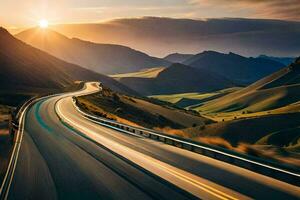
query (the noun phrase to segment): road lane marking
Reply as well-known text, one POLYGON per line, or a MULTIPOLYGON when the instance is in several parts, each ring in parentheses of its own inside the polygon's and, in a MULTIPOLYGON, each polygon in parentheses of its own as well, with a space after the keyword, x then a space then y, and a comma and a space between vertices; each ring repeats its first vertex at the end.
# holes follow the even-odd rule
MULTIPOLYGON (((298 173, 296 173, 282 169, 269 165, 257 162, 257 161, 250 160, 246 158, 241 157, 234 155, 215 149, 209 148, 211 147, 202 146, 198 144, 194 144, 189 142, 180 140, 175 138, 164 135, 162 136, 167 139, 168 139, 189 145, 190 145, 202 148, 203 149, 211 151, 230 157, 244 161, 255 164, 261 166, 278 171, 292 175, 298 177, 296 178, 300 178, 300 174, 298 173)), ((93 121, 99 124, 118 130, 118 129, 108 125, 102 123, 98 121, 92 120, 98 118, 82 111, 75 105, 77 111, 83 115, 84 117, 90 121, 93 121)), ((148 130, 152 135, 161 136, 160 134, 148 130)), ((110 121, 112 120, 107 120, 99 118, 102 120, 106 121, 110 121)), ((139 130, 141 128, 135 127, 135 129, 139 130)), ((117 124, 121 124, 123 123, 113 122, 117 124)), ((122 128, 121 131, 121 132, 125 132, 122 128)), ((127 126, 129 125, 124 125, 127 126)))
MULTIPOLYGON (((137 164, 137 160, 146 162, 149 165, 148 168, 156 168, 156 171, 170 174, 174 177, 184 182, 210 194, 219 199, 231 199, 235 200, 238 199, 217 189, 193 179, 187 176, 196 176, 182 170, 169 165, 160 161, 124 146, 114 142, 108 139, 101 136, 92 130, 91 130, 68 118, 62 113, 61 108, 61 103, 63 100, 58 101, 56 105, 56 110, 61 119, 66 120, 72 127, 76 127, 84 131, 93 135, 99 139, 99 143, 114 151, 115 153, 120 154, 120 148, 123 152, 125 151, 130 155, 121 155, 137 164), (155 162, 156 166, 152 164, 155 162), (161 167, 159 169, 157 165, 161 167), (106 142, 106 144, 102 143, 106 142)), ((148 170, 145 166, 138 165, 148 170)), ((90 137, 90 135, 86 135, 91 139, 96 140, 90 137)), ((94 127, 99 128, 99 125, 94 127)), ((198 196, 200 194, 195 194, 198 196)), ((243 196, 241 194, 238 195, 243 196)), ((246 198, 248 197, 242 196, 246 198)))
POLYGON ((199 188, 207 192, 220 198, 221 199, 229 199, 238 200, 238 199, 227 194, 208 185, 202 183, 196 180, 192 179, 189 177, 177 172, 174 170, 158 163, 156 164, 158 165, 166 170, 170 173, 171 173, 175 176, 179 178, 189 182, 199 188))
MULTIPOLYGON (((28 109, 30 105, 32 105, 38 101, 36 100, 35 100, 25 107, 19 119, 20 123, 15 143, 6 173, 2 182, 0 189, 0 197, 2 197, 5 184, 9 181, 8 184, 4 198, 5 200, 9 197, 8 196, 14 175, 20 151, 25 127, 25 116, 28 109)), ((62 94, 61 93, 61 97, 64 97, 76 95, 81 93, 82 95, 82 92, 87 91, 86 94, 93 93, 96 91, 91 92, 89 90, 97 88, 97 90, 98 83, 90 83, 84 85, 83 88, 76 92, 70 92, 62 94)), ((49 95, 38 99, 41 101, 48 98, 57 96, 60 94, 55 94, 53 95, 49 95)), ((46 129, 51 128, 49 127, 42 121, 41 125, 42 124, 44 124, 46 129)))

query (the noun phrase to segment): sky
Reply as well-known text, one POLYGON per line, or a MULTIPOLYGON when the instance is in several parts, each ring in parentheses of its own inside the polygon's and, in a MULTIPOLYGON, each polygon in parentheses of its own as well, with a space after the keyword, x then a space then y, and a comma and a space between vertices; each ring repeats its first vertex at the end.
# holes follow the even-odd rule
POLYGON ((223 18, 225 17, 279 19, 300 21, 300 0, 83 0, 61 0, 57 1, 49 0, 0 0, 0 24, 8 29, 28 27, 29 26, 35 26, 39 20, 44 19, 48 20, 50 24, 73 23, 95 23, 117 18, 132 18, 146 16, 201 19, 206 18, 223 18))

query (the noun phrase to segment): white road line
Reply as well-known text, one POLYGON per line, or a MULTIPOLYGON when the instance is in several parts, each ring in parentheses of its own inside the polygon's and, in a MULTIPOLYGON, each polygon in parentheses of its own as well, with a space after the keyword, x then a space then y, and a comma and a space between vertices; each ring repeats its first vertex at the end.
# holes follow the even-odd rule
POLYGON ((19 121, 21 122, 20 124, 22 127, 20 131, 20 127, 17 134, 16 142, 11 156, 10 162, 8 166, 8 170, 7 171, 1 187, 0 193, 2 196, 3 190, 5 188, 3 188, 7 181, 8 181, 8 185, 4 198, 5 199, 7 199, 10 189, 11 185, 14 175, 18 158, 22 140, 23 139, 24 127, 24 116, 27 109, 27 106, 22 113, 19 121), (8 176, 11 171, 11 175, 9 179, 9 180, 8 180, 8 176), (12 171, 10 170, 12 167, 12 171))
MULTIPOLYGON (((197 147, 203 149, 218 153, 226 156, 230 157, 250 163, 258 165, 271 169, 288 174, 295 176, 299 178, 300 178, 300 174, 289 171, 275 167, 255 161, 251 160, 241 157, 224 152, 214 149, 196 144, 181 140, 171 137, 165 136, 167 135, 162 135, 158 133, 153 132, 150 130, 146 130, 146 131, 141 129, 142 131, 152 133, 150 134, 154 135, 168 139, 178 142, 197 147)), ((91 118, 96 119, 96 117, 83 112, 84 111, 79 110, 75 104, 77 110, 84 116, 88 116, 91 117, 87 119, 92 120, 91 118)), ((113 122, 113 123, 122 125, 120 124, 122 123, 117 122, 113 122)), ((106 121, 105 119, 97 118, 103 121, 106 121)), ((130 126, 123 124, 125 126, 130 127, 130 126)), ((137 130, 139 130, 139 128, 134 128, 137 130)), ((125 130, 120 130, 123 131, 125 130)), ((110 120, 106 120, 108 121, 110 120)))
MULTIPOLYGON (((188 191, 201 198, 204 195, 199 190, 206 192, 218 199, 232 199, 234 200, 239 199, 223 192, 219 190, 197 180, 201 178, 195 175, 172 166, 153 158, 124 146, 114 142, 83 126, 79 123, 72 120, 64 115, 61 110, 61 102, 64 100, 59 100, 56 105, 56 109, 57 113, 60 117, 62 119, 71 126, 75 128, 85 134, 90 138, 103 145, 118 154, 121 152, 126 152, 121 155, 149 171, 160 176, 170 182, 175 184, 180 184, 180 187, 188 191), (193 188, 191 191, 191 187, 193 188)), ((241 198, 245 199, 249 199, 249 198, 240 194, 233 192, 241 198)))

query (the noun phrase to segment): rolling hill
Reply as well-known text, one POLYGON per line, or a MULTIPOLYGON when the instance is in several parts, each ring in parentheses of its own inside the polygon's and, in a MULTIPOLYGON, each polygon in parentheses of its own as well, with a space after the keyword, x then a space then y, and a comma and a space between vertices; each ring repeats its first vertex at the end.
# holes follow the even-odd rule
POLYGON ((202 112, 207 112, 211 113, 216 112, 257 112, 275 109, 295 103, 300 100, 300 65, 299 61, 298 61, 262 79, 243 89, 212 101, 196 109, 202 112))
POLYGON ((273 147, 279 147, 289 152, 298 153, 300 152, 300 73, 300 57, 295 62, 284 68, 264 78, 245 88, 208 102, 202 106, 195 108, 202 114, 210 118, 220 122, 206 126, 201 131, 189 129, 189 131, 196 131, 200 136, 221 137, 234 145, 241 143, 245 143, 254 144, 262 146, 267 145, 273 145, 273 147))
POLYGON ((177 109, 173 107, 153 101, 147 98, 139 98, 120 94, 105 88, 98 93, 76 98, 79 106, 84 109, 96 115, 134 126, 144 127, 162 131, 172 134, 177 134, 175 133, 183 134, 179 129, 195 126, 205 126, 203 125, 214 123, 213 121, 202 116, 182 109, 177 109))
POLYGON ((33 28, 24 31, 16 35, 17 38, 35 47, 45 51, 61 59, 84 67, 99 73, 110 74, 131 72, 146 68, 165 66, 169 65, 170 63, 162 59, 153 57, 125 46, 109 44, 99 44, 81 40, 75 38, 71 39, 57 32, 48 29, 33 28))
POLYGON ((204 69, 217 74, 221 75, 234 82, 238 84, 246 85, 254 82, 280 69, 284 67, 284 64, 275 61, 262 58, 255 58, 249 57, 251 58, 244 57, 233 53, 225 54, 213 51, 205 51, 196 55, 195 55, 184 61, 184 64, 191 66, 198 69, 204 69))
POLYGON ((227 88, 222 90, 210 92, 211 93, 184 93, 165 95, 154 95, 149 97, 157 99, 167 102, 172 103, 179 107, 189 109, 193 109, 194 107, 198 107, 206 102, 210 101, 214 99, 219 98, 228 94, 236 91, 242 89, 239 87, 235 87, 231 88, 227 88))
POLYGON ((0 75, 0 88, 1 92, 8 92, 12 93, 23 92, 39 92, 45 90, 57 91, 62 89, 71 84, 76 80, 91 81, 101 81, 105 85, 117 91, 136 94, 135 92, 111 78, 94 72, 73 64, 71 64, 52 56, 17 39, 10 34, 4 28, 0 28, 0 64, 1 68, 0 75))
POLYGON ((257 117, 240 119, 221 122, 216 123, 205 126, 203 130, 199 131, 199 127, 197 131, 199 136, 220 137, 224 139, 234 145, 236 145, 239 143, 258 144, 263 145, 273 145, 281 147, 285 147, 300 152, 300 141, 299 143, 300 136, 299 132, 300 124, 300 113, 299 112, 295 113, 289 113, 277 115, 266 115, 257 117), (285 133, 292 130, 298 129, 299 130, 289 135, 285 135, 285 133), (267 139, 269 138, 275 136, 277 134, 276 140, 267 139))
POLYGON ((117 78, 121 83, 144 95, 172 94, 178 93, 195 92, 208 92, 226 88, 235 86, 230 81, 223 77, 207 71, 202 69, 196 69, 179 63, 175 63, 170 66, 159 72, 157 76, 153 78, 129 77, 117 78))

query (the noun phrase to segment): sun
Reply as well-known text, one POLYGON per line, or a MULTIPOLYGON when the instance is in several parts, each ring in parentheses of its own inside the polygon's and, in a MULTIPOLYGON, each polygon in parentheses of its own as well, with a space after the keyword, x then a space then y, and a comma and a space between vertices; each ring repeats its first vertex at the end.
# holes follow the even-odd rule
POLYGON ((44 29, 48 27, 48 25, 49 25, 47 20, 43 19, 39 21, 39 27, 44 29))

